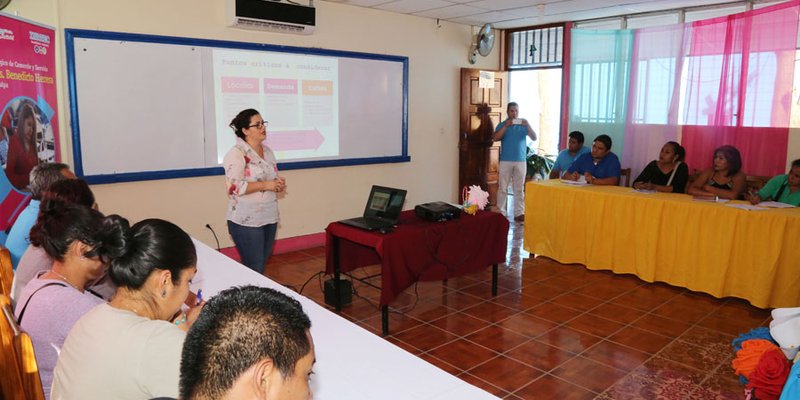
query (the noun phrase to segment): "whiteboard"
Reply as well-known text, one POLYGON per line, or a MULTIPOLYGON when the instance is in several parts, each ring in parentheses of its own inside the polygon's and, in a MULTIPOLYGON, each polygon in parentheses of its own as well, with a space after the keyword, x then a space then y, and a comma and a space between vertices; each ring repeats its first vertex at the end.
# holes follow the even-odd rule
POLYGON ((237 112, 246 108, 256 108, 270 124, 266 142, 275 153, 281 169, 291 169, 410 161, 407 151, 408 57, 235 42, 67 29, 66 34, 71 119, 76 173, 91 183, 103 183, 222 174, 221 158, 235 142, 235 136, 228 125, 237 112))

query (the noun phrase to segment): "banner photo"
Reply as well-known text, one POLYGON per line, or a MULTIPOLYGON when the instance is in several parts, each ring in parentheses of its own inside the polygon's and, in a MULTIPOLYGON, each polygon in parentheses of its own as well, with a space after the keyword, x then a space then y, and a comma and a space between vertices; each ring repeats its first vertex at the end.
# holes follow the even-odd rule
POLYGON ((51 28, 19 19, 0 12, 0 96, 0 162, 9 181, 18 190, 28 191, 30 170, 39 163, 54 162, 60 158, 58 152, 58 128, 55 56, 55 31, 51 28))

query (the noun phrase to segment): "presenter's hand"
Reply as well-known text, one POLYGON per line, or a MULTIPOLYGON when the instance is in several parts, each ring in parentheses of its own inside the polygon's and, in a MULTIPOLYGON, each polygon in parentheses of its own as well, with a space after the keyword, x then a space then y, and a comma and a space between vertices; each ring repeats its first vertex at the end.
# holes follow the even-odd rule
POLYGON ((594 177, 588 172, 587 171, 584 175, 585 179, 588 184, 592 184, 593 183, 594 177))
POLYGON ((562 177, 562 179, 574 181, 577 181, 579 177, 579 175, 577 171, 570 173, 566 172, 562 177))
POLYGON ((529 127, 530 126, 528 121, 526 119, 522 118, 521 120, 521 124, 526 127, 529 127))
POLYGON ((754 205, 759 203, 763 200, 762 199, 758 194, 753 194, 749 196, 749 199, 750 203, 754 205))

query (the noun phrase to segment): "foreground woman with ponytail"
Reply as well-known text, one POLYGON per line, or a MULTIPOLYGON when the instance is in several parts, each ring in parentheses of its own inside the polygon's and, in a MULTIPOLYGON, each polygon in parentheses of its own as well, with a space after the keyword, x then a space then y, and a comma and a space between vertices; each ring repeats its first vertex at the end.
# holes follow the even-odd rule
POLYGON ((111 301, 92 310, 76 323, 64 344, 54 376, 52 399, 148 399, 158 397, 177 397, 180 356, 185 333, 196 318, 201 306, 195 307, 185 315, 180 315, 181 306, 189 294, 189 284, 196 272, 196 251, 191 238, 177 226, 164 220, 147 219, 122 232, 117 239, 117 252, 111 260, 109 271, 111 279, 119 288, 111 301))

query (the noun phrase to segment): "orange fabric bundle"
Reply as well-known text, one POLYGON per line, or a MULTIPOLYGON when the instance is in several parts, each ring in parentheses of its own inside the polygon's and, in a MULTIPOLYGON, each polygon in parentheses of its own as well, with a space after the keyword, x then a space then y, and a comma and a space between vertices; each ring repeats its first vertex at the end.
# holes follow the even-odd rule
POLYGON ((779 349, 776 345, 767 340, 761 339, 753 339, 742 342, 742 348, 736 352, 736 356, 732 362, 732 366, 737 374, 745 377, 749 379, 751 373, 757 366, 762 355, 767 351, 779 349))

